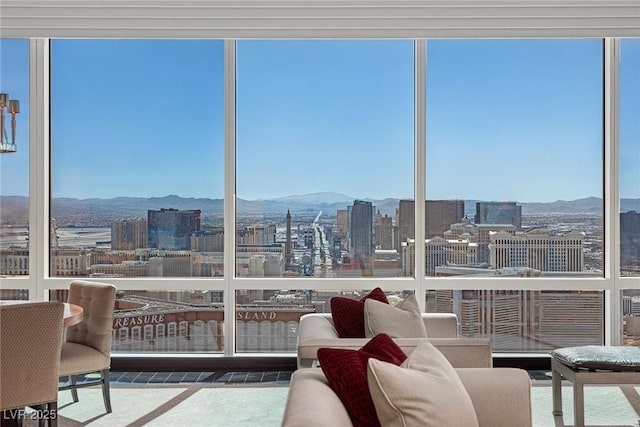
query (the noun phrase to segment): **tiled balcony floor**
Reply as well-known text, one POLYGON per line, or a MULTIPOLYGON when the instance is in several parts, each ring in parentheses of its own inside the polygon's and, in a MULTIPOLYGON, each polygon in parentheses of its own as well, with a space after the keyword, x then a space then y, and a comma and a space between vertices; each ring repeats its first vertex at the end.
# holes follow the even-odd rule
MULTIPOLYGON (((110 377, 111 384, 128 385, 150 385, 173 384, 244 384, 267 383, 288 384, 292 371, 241 372, 236 371, 220 371, 216 372, 111 372, 110 377)), ((528 371, 530 376, 534 381, 538 380, 540 381, 551 380, 550 371, 528 371)))
POLYGON ((150 385, 173 384, 246 384, 265 383, 288 384, 292 373, 291 371, 244 372, 222 371, 217 372, 113 372, 109 375, 111 384, 130 385, 150 385))

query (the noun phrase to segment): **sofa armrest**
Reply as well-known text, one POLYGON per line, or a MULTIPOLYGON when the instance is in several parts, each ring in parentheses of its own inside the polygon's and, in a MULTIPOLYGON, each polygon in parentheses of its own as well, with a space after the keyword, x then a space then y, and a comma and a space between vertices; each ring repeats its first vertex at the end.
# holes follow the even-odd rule
MULTIPOLYGON (((455 368, 487 368, 492 367, 492 354, 490 340, 479 338, 427 338, 449 361, 455 368)), ((317 358, 317 352, 319 348, 326 347, 353 350, 358 350, 369 342, 369 338, 312 338, 299 339, 297 348, 298 368, 304 368, 313 367, 317 358)), ((393 338, 394 342, 407 354, 413 352, 418 344, 426 338, 393 338)))
POLYGON ((523 427, 532 427, 531 392, 531 379, 525 370, 514 368, 472 369, 456 369, 471 399, 478 418, 479 426, 504 427, 518 426, 523 427))
POLYGON ((422 313, 423 321, 426 328, 428 338, 454 338, 458 336, 458 322, 457 315, 453 313, 422 313))
MULTIPOLYGON (((299 324, 299 338, 305 339, 309 337, 325 338, 329 338, 333 337, 338 338, 338 334, 334 325, 331 313, 309 313, 301 316, 299 324)), ((430 338, 454 338, 458 336, 458 322, 457 315, 453 313, 422 313, 423 320, 427 333, 430 338)))
POLYGON ((298 342, 303 341, 309 338, 339 338, 338 332, 336 330, 330 313, 309 313, 300 317, 298 329, 298 342))
MULTIPOLYGON (((461 337, 457 338, 429 338, 429 340, 447 359, 455 368, 491 368, 493 365, 491 342, 489 338, 474 338, 461 337)), ((413 348, 415 349, 416 342, 413 348)))
POLYGON ((330 387, 321 369, 299 369, 292 374, 281 427, 309 427, 332 426, 351 426, 352 424, 348 413, 340 400, 330 387))
POLYGON ((297 369, 314 367, 316 365, 317 357, 317 351, 323 347, 342 349, 357 350, 364 346, 371 338, 344 338, 320 337, 322 338, 310 337, 304 338, 299 335, 297 346, 297 369))

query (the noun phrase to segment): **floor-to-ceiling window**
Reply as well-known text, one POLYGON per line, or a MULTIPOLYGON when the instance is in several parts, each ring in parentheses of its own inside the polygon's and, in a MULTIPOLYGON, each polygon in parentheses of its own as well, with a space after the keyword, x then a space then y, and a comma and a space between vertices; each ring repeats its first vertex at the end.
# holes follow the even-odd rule
POLYGON ((237 290, 237 351, 295 351, 297 324, 300 316, 311 311, 329 311, 329 298, 336 294, 360 295, 362 287, 370 289, 370 284, 362 279, 414 277, 411 268, 403 264, 400 245, 403 229, 414 228, 413 212, 401 223, 399 217, 405 202, 414 198, 414 40, 253 40, 237 42, 236 191, 236 278, 295 279, 359 279, 342 292, 308 289, 264 289, 253 287, 237 290), (241 311, 248 303, 256 306, 253 311, 241 311))
MULTIPOLYGON (((30 137, 26 180, 6 165, 16 154, 2 154, 2 262, 15 263, 20 255, 3 251, 12 227, 5 220, 16 207, 6 190, 16 178, 28 183, 26 192, 14 191, 27 200, 28 243, 22 242, 28 274, 2 273, 2 290, 28 289, 30 299, 65 298, 65 289, 75 277, 112 282, 119 288, 118 315, 114 325, 114 351, 127 352, 293 353, 299 316, 307 311, 327 311, 331 295, 359 296, 378 285, 397 298, 415 291, 426 311, 454 311, 460 315, 463 335, 492 337, 495 351, 544 352, 557 346, 621 341, 623 315, 628 331, 639 278, 630 258, 636 245, 626 222, 633 205, 637 150, 637 40, 612 38, 631 33, 624 4, 602 11, 576 7, 554 8, 552 20, 547 7, 477 3, 479 13, 459 19, 461 9, 438 5, 368 7, 348 1, 339 8, 349 19, 327 19, 337 12, 330 6, 298 8, 293 21, 289 9, 266 4, 216 9, 198 2, 127 9, 127 19, 113 19, 118 7, 101 9, 78 24, 77 14, 64 6, 38 10, 38 21, 26 19, 30 6, 3 2, 3 37, 24 37, 29 108, 22 101, 17 123, 28 117, 29 126, 17 132, 18 154, 23 133, 30 137), (508 13, 510 27, 498 27, 508 13), (610 54, 620 46, 619 62, 610 54)), ((6 59, 3 44, 2 71, 4 94, 5 73, 15 62, 6 59)))
MULTIPOLYGON (((224 43, 220 40, 52 40, 50 57, 51 119, 49 276, 71 278, 79 277, 107 281, 140 277, 139 286, 119 287, 114 327, 113 351, 219 352, 223 350, 224 323, 222 282, 224 243, 223 201, 224 197, 224 43), (209 278, 178 288, 174 281, 180 278, 209 278)), ((53 298, 65 299, 65 292, 53 292, 53 298)))
MULTIPOLYGON (((619 206, 620 224, 620 270, 622 289, 640 275, 640 119, 640 39, 624 39, 620 41, 619 64, 619 85, 620 89, 619 102, 619 137, 620 141, 619 170, 620 202, 619 206)), ((625 289, 622 293, 623 337, 625 345, 640 345, 640 289, 625 289)))
MULTIPOLYGON (((427 93, 425 275, 429 278, 487 278, 499 280, 525 278, 598 278, 603 276, 603 40, 583 40, 428 40, 426 46, 427 93)), ((433 291, 430 295, 434 311, 453 311, 458 315, 462 333, 469 336, 491 337, 495 351, 547 351, 558 346, 600 344, 604 339, 604 292, 574 292, 558 283, 559 290, 534 291, 510 289, 511 283, 492 289, 476 290, 462 289, 433 291)))
MULTIPOLYGON (((29 39, 0 39, 0 204, 3 208, 0 214, 0 277, 29 276, 29 265, 30 211, 29 186, 30 182, 29 167, 30 146, 29 141, 29 39)), ((3 288, 0 292, 0 299, 20 299, 29 297, 28 289, 14 289, 3 288)))

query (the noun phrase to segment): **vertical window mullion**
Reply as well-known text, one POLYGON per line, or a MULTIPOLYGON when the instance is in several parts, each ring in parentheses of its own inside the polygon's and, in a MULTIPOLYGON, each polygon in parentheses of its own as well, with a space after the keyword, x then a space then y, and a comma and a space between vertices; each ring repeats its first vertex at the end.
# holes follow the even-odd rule
POLYGON ((426 39, 416 39, 414 43, 414 65, 415 69, 414 76, 415 104, 414 110, 415 122, 415 153, 414 157, 415 167, 415 216, 416 220, 415 229, 415 276, 418 281, 417 291, 419 296, 418 300, 423 311, 426 293, 425 264, 425 225, 426 173, 426 67, 426 39))
POLYGON ((45 292, 45 279, 49 273, 50 257, 48 249, 49 241, 49 106, 49 39, 43 38, 35 38, 30 40, 30 155, 29 191, 30 195, 30 238, 29 243, 30 265, 30 274, 32 287, 35 281, 35 297, 30 295, 30 299, 42 300, 45 292))
POLYGON ((620 219, 619 198, 619 140, 618 135, 619 115, 619 39, 607 38, 603 40, 604 45, 603 54, 603 79, 603 104, 604 186, 604 254, 604 270, 605 278, 613 282, 608 295, 609 302, 605 305, 605 345, 621 345, 622 341, 621 320, 621 296, 619 276, 620 272, 620 252, 619 223, 620 219))
POLYGON ((224 291, 223 295, 224 307, 224 323, 225 333, 224 352, 225 356, 232 356, 235 352, 235 315, 236 307, 234 274, 235 274, 235 204, 235 160, 236 98, 236 40, 226 40, 224 47, 224 85, 225 145, 224 204, 224 291))

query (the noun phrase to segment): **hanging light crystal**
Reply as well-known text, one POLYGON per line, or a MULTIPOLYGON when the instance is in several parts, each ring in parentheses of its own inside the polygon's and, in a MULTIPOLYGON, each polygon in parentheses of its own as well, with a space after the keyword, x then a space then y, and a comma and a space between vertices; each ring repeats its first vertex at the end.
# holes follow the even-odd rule
POLYGON ((0 93, 0 153, 11 153, 16 152, 16 145, 15 141, 16 135, 16 116, 20 111, 19 100, 10 100, 8 93, 0 93), (5 124, 5 109, 11 116, 11 140, 8 136, 5 124))

